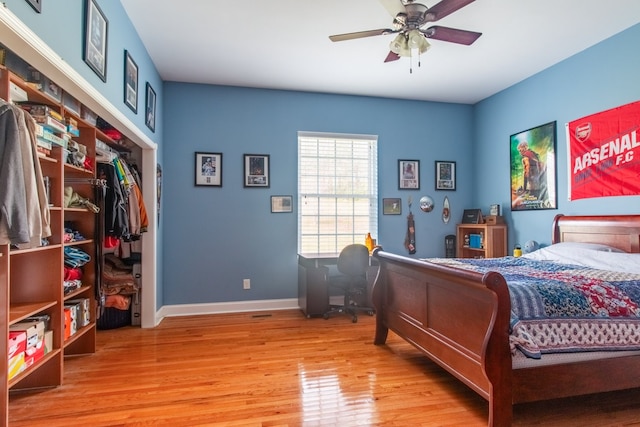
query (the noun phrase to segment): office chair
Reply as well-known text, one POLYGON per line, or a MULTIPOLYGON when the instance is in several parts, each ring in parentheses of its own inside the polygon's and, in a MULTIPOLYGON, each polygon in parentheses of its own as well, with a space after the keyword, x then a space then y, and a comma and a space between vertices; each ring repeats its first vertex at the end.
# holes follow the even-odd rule
POLYGON ((330 309, 322 315, 327 320, 333 313, 343 313, 351 315, 353 324, 357 322, 357 311, 364 311, 370 315, 374 315, 374 308, 359 305, 359 301, 366 299, 367 291, 367 279, 366 275, 369 264, 369 252, 366 246, 359 244, 351 244, 342 249, 337 260, 337 267, 339 275, 329 277, 329 286, 339 288, 344 295, 344 301, 342 305, 330 305, 330 309))

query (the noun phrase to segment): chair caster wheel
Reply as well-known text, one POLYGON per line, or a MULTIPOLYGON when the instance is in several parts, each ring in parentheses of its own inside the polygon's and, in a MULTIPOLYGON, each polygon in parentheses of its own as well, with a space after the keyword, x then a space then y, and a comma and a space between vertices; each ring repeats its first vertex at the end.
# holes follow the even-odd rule
POLYGON ((324 315, 323 313, 323 317, 326 321, 327 320, 329 319, 329 314, 325 313, 324 315))
POLYGON ((357 316, 353 316, 352 321, 352 323, 357 323, 358 319, 357 316))
POLYGON ((373 316, 374 314, 374 312, 373 311, 369 311, 366 313, 370 316, 373 316))

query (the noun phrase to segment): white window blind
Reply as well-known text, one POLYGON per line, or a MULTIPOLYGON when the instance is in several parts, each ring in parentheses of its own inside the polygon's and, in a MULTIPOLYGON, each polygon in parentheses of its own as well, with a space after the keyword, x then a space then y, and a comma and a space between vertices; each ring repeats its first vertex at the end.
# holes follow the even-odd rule
POLYGON ((344 246, 354 243, 364 243, 367 232, 377 237, 378 218, 377 175, 377 136, 367 135, 353 135, 298 132, 298 253, 339 253, 344 246))

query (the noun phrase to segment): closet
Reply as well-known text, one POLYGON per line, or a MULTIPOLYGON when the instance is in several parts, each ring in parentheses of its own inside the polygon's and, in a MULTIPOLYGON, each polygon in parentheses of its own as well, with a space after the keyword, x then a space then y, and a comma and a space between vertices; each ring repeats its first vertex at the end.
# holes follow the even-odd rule
POLYGON ((98 329, 110 329, 128 325, 140 325, 141 272, 141 243, 142 235, 148 229, 148 219, 140 188, 140 177, 137 166, 137 161, 128 153, 118 152, 98 140, 96 147, 97 177, 106 183, 98 229, 101 234, 98 258, 100 259, 101 283, 98 289, 101 303, 101 315, 97 323, 98 329))
MULTIPOLYGON (((31 176, 45 192, 37 209, 41 224, 49 223, 32 234, 30 243, 23 243, 24 239, 5 238, 0 245, 0 338, 2 414, 0 424, 6 424, 9 392, 62 385, 63 379, 64 357, 95 353, 97 326, 104 309, 105 297, 103 287, 105 224, 105 196, 108 192, 107 180, 98 176, 100 161, 104 156, 125 157, 135 164, 135 147, 124 139, 116 140, 96 123, 96 115, 62 91, 55 83, 12 56, 13 63, 0 66, 0 105, 11 115, 26 111, 41 125, 33 127, 40 143, 33 147, 31 170, 27 172, 23 164, 22 173, 12 172, 16 175, 31 176), (12 104, 19 101, 28 103, 19 107, 12 104)), ((138 281, 132 294, 140 298, 138 281)), ((6 132, 2 137, 6 146, 8 140, 6 132)), ((4 162, 1 166, 6 172, 8 166, 4 162)), ((2 188, 4 195, 12 188, 2 188)), ((129 323, 132 315, 128 309, 129 323)), ((128 188, 135 188, 132 181, 128 188)))

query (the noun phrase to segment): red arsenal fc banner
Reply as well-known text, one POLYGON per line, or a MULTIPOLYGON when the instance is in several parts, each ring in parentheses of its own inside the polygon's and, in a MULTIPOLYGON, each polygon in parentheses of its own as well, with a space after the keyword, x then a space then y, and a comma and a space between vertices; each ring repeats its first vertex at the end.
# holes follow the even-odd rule
POLYGON ((567 134, 569 170, 569 200, 609 196, 640 195, 640 100, 632 103, 578 119, 567 124, 567 134))

